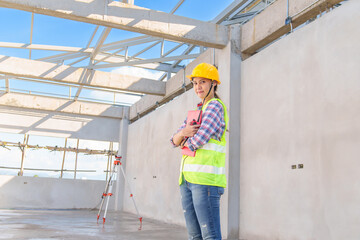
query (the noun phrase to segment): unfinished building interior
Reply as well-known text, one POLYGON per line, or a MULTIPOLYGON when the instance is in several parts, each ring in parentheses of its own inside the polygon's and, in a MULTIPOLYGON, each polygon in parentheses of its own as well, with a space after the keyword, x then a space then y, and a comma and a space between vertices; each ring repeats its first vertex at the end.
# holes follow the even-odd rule
POLYGON ((209 21, 186 15, 181 9, 195 2, 189 1, 158 1, 170 11, 152 9, 147 1, 77 0, 0 0, 1 16, 10 11, 14 19, 25 13, 29 18, 25 40, 16 40, 22 30, 12 28, 11 21, 1 18, 0 51, 0 205, 1 239, 187 239, 178 183, 181 153, 170 145, 169 139, 198 101, 187 76, 201 61, 216 65, 222 82, 218 92, 229 112, 229 128, 227 132, 226 169, 228 185, 221 200, 221 226, 224 239, 260 240, 360 240, 360 160, 360 0, 233 0, 221 8, 215 5, 222 1, 201 1, 203 6, 199 11, 208 12, 206 5, 211 3, 216 15, 209 21), (66 22, 68 28, 77 23, 86 24, 91 30, 83 46, 66 44, 62 45, 36 41, 36 27, 46 16, 66 22), (105 186, 115 168, 120 174, 115 181, 105 224, 97 223, 96 216, 105 186), (56 169, 43 163, 34 168, 28 156, 37 151, 45 155, 48 162, 58 159, 56 169), (94 159, 102 166, 98 178, 85 177, 96 173, 90 159, 94 159), (119 166, 113 166, 114 155, 121 156, 122 168, 128 181, 124 181, 119 166), (141 215, 142 229, 138 230, 141 215))

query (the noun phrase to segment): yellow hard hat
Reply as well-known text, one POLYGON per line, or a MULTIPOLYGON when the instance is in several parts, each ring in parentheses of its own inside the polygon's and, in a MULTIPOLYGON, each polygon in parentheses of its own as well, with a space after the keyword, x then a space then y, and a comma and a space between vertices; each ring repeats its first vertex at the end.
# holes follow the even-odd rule
POLYGON ((217 81, 218 84, 220 84, 219 75, 218 71, 216 67, 210 64, 206 63, 200 63, 200 64, 196 66, 193 70, 191 75, 187 76, 185 76, 191 80, 195 77, 201 77, 217 81))

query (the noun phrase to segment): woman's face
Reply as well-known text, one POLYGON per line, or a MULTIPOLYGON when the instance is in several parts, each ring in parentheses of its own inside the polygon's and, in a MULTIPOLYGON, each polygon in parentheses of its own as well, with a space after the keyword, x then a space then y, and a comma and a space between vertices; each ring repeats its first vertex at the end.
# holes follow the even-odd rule
MULTIPOLYGON (((196 94, 199 98, 204 99, 208 93, 210 89, 212 80, 208 79, 199 77, 194 77, 192 81, 194 90, 196 94)), ((208 96, 212 96, 213 92, 213 88, 211 92, 208 96)), ((214 80, 213 87, 216 85, 216 82, 214 80)))

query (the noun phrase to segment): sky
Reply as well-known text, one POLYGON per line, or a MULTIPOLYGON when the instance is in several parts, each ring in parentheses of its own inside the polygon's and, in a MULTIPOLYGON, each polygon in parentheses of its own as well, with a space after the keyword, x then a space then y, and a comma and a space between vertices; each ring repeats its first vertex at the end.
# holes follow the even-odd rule
MULTIPOLYGON (((32 43, 39 44, 80 47, 85 49, 96 27, 95 25, 43 15, 35 14, 32 43)), ((31 23, 31 13, 12 9, 0 8, 0 42, 30 43, 31 23)), ((233 1, 230 0, 186 0, 174 14, 204 21, 209 21, 213 19, 233 1)), ((50 152, 46 150, 27 150, 26 154, 25 167, 32 168, 39 168, 60 169, 63 156, 63 152, 50 152)), ((10 79, 10 88, 17 91, 37 93, 42 94, 46 93, 57 94, 65 97, 69 95, 69 87, 59 86, 20 80, 10 79)), ((107 156, 92 156, 79 154, 79 169, 96 169, 97 173, 85 174, 78 174, 78 178, 97 179, 104 179, 105 175, 103 171, 106 167, 107 156)), ((135 0, 135 5, 164 12, 170 12, 180 0, 135 0)), ((100 70, 154 79, 158 79, 163 73, 132 67, 122 67, 100 70)), ((21 153, 19 148, 8 149, 0 147, 0 166, 20 167, 21 153)), ((82 89, 80 97, 84 99, 95 99, 109 103, 114 103, 114 93, 82 89)), ((30 136, 29 144, 39 145, 64 146, 64 139, 51 137, 30 136)), ((140 36, 141 34, 116 29, 112 29, 104 44, 134 37, 140 36)), ((0 55, 24 58, 29 58, 29 50, 5 48, 0 48, 0 55)), ((115 104, 132 104, 139 100, 141 96, 121 94, 115 94, 115 104)), ((79 147, 102 150, 108 148, 109 143, 82 140, 79 147)), ((23 135, 0 132, 0 140, 12 142, 23 142, 23 135)), ((58 54, 61 52, 50 51, 32 50, 31 59, 35 60, 52 55, 58 54)), ((35 176, 59 177, 59 172, 40 172, 28 171, 24 175, 35 176)), ((68 152, 64 168, 73 168, 74 164, 75 154, 68 152)), ((139 56, 145 58, 152 57, 160 52, 160 44, 153 49, 139 56)), ((129 49, 130 56, 150 44, 144 44, 129 49)), ((94 46, 104 27, 100 26, 90 47, 94 46)), ((0 169, 0 174, 16 175, 18 170, 6 170, 0 169)), ((177 43, 165 42, 165 52, 173 47, 177 43)), ((73 66, 79 67, 88 65, 88 59, 73 66)), ((5 88, 5 80, 0 79, 0 88, 5 88)), ((68 144, 72 145, 76 144, 76 139, 69 139, 68 144)), ((71 97, 76 93, 77 88, 72 86, 71 97)), ((186 46, 177 50, 174 54, 182 53, 186 46)), ((66 172, 64 178, 73 178, 72 174, 66 172)), ((182 63, 187 64, 189 60, 182 63)))

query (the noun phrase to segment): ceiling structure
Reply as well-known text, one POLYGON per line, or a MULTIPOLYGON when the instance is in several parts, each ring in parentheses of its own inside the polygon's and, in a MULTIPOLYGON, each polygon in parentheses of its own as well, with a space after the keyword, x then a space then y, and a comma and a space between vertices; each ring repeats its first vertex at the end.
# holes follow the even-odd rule
POLYGON ((207 22, 175 15, 178 10, 187 0, 179 0, 169 13, 165 13, 136 6, 133 1, 125 2, 107 0, 101 1, 81 1, 69 0, 56 2, 43 0, 27 1, 8 0, 0 2, 0 7, 6 7, 31 12, 31 18, 29 42, 0 42, 0 81, 4 81, 0 90, 4 92, 13 92, 82 101, 98 102, 123 106, 130 106, 146 94, 163 96, 165 92, 165 82, 208 48, 223 48, 228 40, 226 36, 227 26, 233 24, 242 24, 249 20, 276 0, 235 0, 212 20, 207 22), (101 24, 102 26, 94 24, 94 29, 88 37, 88 41, 85 47, 65 46, 46 44, 34 44, 34 17, 37 13, 84 22, 101 24), (115 68, 124 67, 138 70, 145 69, 153 74, 157 78, 149 78, 116 73, 115 68), (133 37, 116 41, 106 42, 111 32, 118 29, 128 30, 140 33, 133 37), (1 49, 25 49, 29 54, 29 59, 1 55, 1 49), (35 89, 17 89, 12 87, 14 81, 31 82, 35 89), (113 21, 109 19, 102 19, 95 15, 100 8, 105 13, 118 18, 113 21), (34 51, 43 51, 42 57, 34 58, 34 51), (91 97, 94 91, 101 92, 98 99, 91 97), (149 21, 154 21, 160 19, 157 26, 149 25, 149 21), (165 30, 172 24, 170 31, 165 30), (189 33, 182 37, 184 31, 189 33), (162 21, 165 17, 169 21, 162 21), (170 20, 169 15, 173 16, 170 20))

